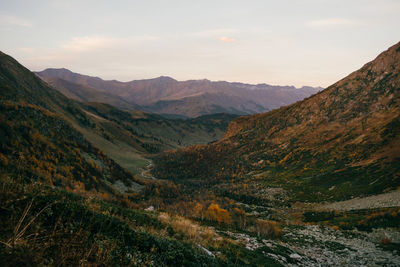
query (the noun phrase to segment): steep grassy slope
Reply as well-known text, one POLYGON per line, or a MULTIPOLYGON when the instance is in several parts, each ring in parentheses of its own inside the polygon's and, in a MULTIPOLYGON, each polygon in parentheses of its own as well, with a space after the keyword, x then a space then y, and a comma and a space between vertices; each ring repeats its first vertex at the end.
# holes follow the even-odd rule
POLYGON ((0 149, 1 171, 11 175, 24 176, 30 179, 44 182, 50 184, 72 189, 84 188, 88 190, 92 189, 96 191, 112 193, 115 189, 110 185, 118 180, 129 187, 134 184, 136 179, 98 149, 94 147, 66 120, 63 114, 70 114, 78 124, 85 124, 90 122, 83 112, 76 108, 75 104, 53 89, 49 87, 36 76, 5 54, 0 54, 0 86, 1 90, 0 101, 0 135, 1 144, 0 149))
POLYGON ((265 187, 282 187, 290 191, 292 199, 297 200, 319 201, 333 199, 343 199, 366 194, 372 194, 394 189, 400 185, 400 141, 399 137, 400 121, 400 42, 358 70, 321 92, 303 101, 263 114, 239 118, 231 123, 224 137, 219 141, 211 145, 190 147, 185 149, 166 153, 155 160, 157 168, 153 171, 155 176, 176 181, 190 186, 200 183, 205 185, 209 184, 232 183, 221 194, 239 198, 245 193, 240 184, 247 183, 258 184, 259 191, 265 187))
POLYGON ((222 81, 214 82, 207 80, 201 80, 177 81, 169 77, 160 77, 153 79, 130 81, 132 82, 104 81, 97 77, 92 77, 75 73, 65 69, 47 69, 37 73, 41 77, 48 82, 53 83, 56 89, 72 97, 77 97, 77 91, 82 90, 87 91, 87 88, 91 88, 89 95, 93 98, 105 98, 100 95, 113 94, 114 98, 104 99, 104 103, 110 104, 119 108, 132 109, 117 99, 122 99, 127 102, 143 106, 146 111, 154 113, 182 115, 193 117, 215 113, 252 114, 262 112, 285 105, 293 103, 319 91, 323 88, 306 87, 298 88, 291 86, 275 86, 264 84, 255 85, 239 83, 231 83, 222 81), (55 78, 70 82, 69 86, 53 82, 55 78), (96 94, 92 89, 97 90, 96 94))

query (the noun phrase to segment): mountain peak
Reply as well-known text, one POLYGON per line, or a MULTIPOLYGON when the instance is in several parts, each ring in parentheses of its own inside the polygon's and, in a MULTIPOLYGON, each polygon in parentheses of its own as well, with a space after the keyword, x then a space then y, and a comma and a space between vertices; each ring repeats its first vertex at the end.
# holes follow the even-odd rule
POLYGON ((154 78, 148 80, 152 81, 156 81, 164 83, 172 83, 179 82, 173 78, 169 76, 161 76, 154 78))
POLYGON ((176 80, 169 76, 163 76, 163 75, 158 77, 155 79, 167 80, 171 80, 176 81, 176 80))
POLYGON ((400 53, 400 42, 397 43, 385 51, 378 55, 376 59, 375 60, 364 65, 362 69, 366 68, 377 73, 383 73, 392 71, 400 66, 400 59, 399 61, 400 53))
POLYGON ((41 71, 37 73, 52 74, 59 74, 57 75, 62 74, 60 75, 65 74, 77 74, 66 68, 47 68, 42 71, 41 71))

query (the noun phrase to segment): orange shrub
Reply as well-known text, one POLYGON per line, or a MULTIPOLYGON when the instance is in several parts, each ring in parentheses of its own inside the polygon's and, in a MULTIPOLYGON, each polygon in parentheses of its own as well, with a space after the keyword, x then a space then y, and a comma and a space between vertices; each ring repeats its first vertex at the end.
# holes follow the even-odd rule
POLYGON ((230 214, 227 210, 222 208, 217 204, 211 204, 205 213, 205 217, 210 220, 216 221, 220 224, 223 223, 230 224, 231 220, 231 218, 230 214))
POLYGON ((7 166, 8 164, 8 160, 6 156, 0 153, 0 164, 4 166, 7 166))

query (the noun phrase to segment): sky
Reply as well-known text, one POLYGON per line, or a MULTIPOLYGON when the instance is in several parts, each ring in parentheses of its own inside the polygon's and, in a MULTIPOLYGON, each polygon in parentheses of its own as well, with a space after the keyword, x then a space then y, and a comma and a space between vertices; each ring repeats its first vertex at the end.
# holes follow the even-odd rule
POLYGON ((298 87, 305 85, 327 87, 373 59, 381 52, 400 41, 400 0, 254 0, 192 0, 78 0, 22 0, 0 0, 0 50, 10 55, 31 70, 38 71, 48 68, 67 68, 75 72, 110 79, 125 81, 163 76, 170 76, 178 80, 200 79, 221 80, 250 83, 265 83, 277 85, 294 85, 298 87))

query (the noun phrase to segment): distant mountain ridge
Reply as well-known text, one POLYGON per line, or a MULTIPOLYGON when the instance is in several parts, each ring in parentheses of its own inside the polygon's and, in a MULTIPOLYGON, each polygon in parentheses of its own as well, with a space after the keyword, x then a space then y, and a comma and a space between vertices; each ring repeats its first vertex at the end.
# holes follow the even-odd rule
POLYGON ((265 84, 255 84, 233 83, 222 81, 197 80, 179 81, 169 77, 162 76, 154 79, 138 80, 127 82, 121 82, 114 80, 106 81, 97 77, 93 77, 72 72, 66 69, 47 69, 36 74, 66 95, 82 102, 86 102, 85 97, 77 97, 78 91, 82 90, 93 98, 92 101, 101 102, 97 99, 103 99, 104 103, 110 104, 122 109, 139 109, 153 113, 181 115, 193 117, 221 112, 243 115, 265 112, 303 99, 321 90, 322 88, 305 86, 298 88, 291 86, 276 86, 265 84), (70 83, 68 87, 64 86, 66 82, 70 83), (71 84, 76 84, 75 89, 71 84), (109 98, 110 94, 114 96, 109 98))

